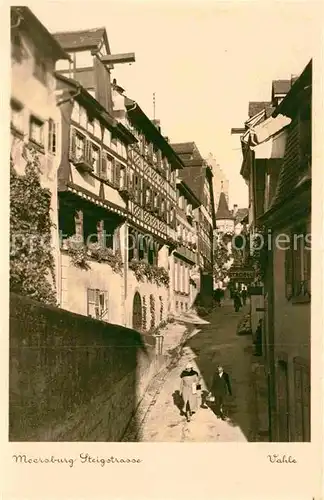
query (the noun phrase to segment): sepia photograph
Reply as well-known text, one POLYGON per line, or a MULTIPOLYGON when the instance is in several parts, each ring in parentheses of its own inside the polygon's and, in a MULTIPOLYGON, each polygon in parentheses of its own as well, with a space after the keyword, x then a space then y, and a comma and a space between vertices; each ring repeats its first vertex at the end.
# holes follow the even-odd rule
MULTIPOLYGON (((10 7, 11 81, 10 100, 10 312, 9 343, 9 442, 174 443, 294 443, 311 441, 311 333, 313 62, 317 30, 313 12, 306 3, 264 2, 147 2, 122 0, 118 2, 46 2, 10 7)), ((288 453, 271 455, 270 462, 294 462, 288 453)), ((16 455, 16 463, 28 463, 28 455, 16 455)))

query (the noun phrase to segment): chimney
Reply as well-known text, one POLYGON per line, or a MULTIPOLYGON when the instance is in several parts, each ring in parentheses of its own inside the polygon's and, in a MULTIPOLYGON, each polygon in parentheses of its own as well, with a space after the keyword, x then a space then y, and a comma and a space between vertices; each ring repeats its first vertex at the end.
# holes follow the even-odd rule
POLYGON ((235 216, 238 210, 238 206, 239 205, 235 204, 233 206, 233 216, 235 216))
POLYGON ((160 133, 161 131, 160 120, 156 119, 153 119, 152 122, 159 131, 160 133))
POLYGON ((113 112, 114 116, 118 119, 124 120, 126 113, 125 106, 124 89, 117 84, 117 81, 114 77, 112 84, 112 92, 113 112))

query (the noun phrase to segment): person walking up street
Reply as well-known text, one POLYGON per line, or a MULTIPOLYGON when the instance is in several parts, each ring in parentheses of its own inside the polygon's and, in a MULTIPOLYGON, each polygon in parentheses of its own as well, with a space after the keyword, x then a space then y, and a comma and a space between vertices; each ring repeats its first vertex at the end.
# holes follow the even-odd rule
POLYGON ((183 401, 183 406, 182 413, 185 414, 187 421, 189 422, 193 413, 197 412, 198 402, 198 394, 200 390, 200 378, 198 372, 194 370, 192 365, 193 364, 189 363, 181 374, 180 393, 182 397, 183 401))
POLYGON ((234 306, 235 312, 238 312, 240 308, 242 305, 240 296, 239 292, 235 292, 234 297, 234 306))
POLYGON ((223 420, 225 419, 224 414, 223 407, 224 401, 227 395, 232 395, 232 390, 228 373, 224 371, 223 366, 218 366, 217 372, 214 375, 211 387, 211 395, 213 395, 215 399, 215 409, 217 417, 223 420))

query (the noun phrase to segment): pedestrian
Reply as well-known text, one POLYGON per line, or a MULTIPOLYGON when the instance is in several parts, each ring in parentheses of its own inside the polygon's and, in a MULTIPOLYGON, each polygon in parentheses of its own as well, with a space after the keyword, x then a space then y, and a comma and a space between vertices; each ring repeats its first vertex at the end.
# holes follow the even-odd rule
POLYGON ((246 305, 247 295, 247 290, 245 289, 243 289, 242 294, 243 305, 245 306, 246 305))
POLYGON ((224 420, 224 416, 223 407, 224 401, 227 394, 231 396, 232 395, 232 391, 229 376, 227 372, 225 372, 222 366, 218 366, 217 372, 215 374, 212 381, 211 390, 210 394, 214 396, 215 400, 215 411, 218 418, 224 420))
POLYGON ((255 343, 254 341, 255 347, 255 355, 258 356, 262 356, 262 319, 260 319, 256 330, 255 337, 255 343))
POLYGON ((218 287, 215 291, 215 297, 216 303, 218 307, 221 307, 221 291, 218 287))
POLYGON ((234 306, 235 312, 238 312, 242 304, 241 301, 240 297, 239 292, 235 292, 234 297, 234 306))
POLYGON ((182 412, 186 417, 188 423, 193 413, 197 412, 198 402, 198 392, 201 388, 200 382, 200 378, 198 372, 194 370, 192 364, 188 363, 185 369, 180 376, 181 380, 180 387, 180 392, 182 397, 183 403, 183 407, 182 412))

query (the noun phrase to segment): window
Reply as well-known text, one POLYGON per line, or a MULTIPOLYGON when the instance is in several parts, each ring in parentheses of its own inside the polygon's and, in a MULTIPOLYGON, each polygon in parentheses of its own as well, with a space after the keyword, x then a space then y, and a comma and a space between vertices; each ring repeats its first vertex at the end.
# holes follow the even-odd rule
POLYGON ((85 138, 82 134, 76 133, 75 138, 75 159, 78 160, 85 158, 86 139, 85 138))
POLYGON ((107 180, 111 183, 113 183, 114 173, 114 160, 111 156, 107 155, 107 180))
POLYGON ((87 316, 101 320, 108 321, 108 295, 107 291, 102 291, 98 289, 87 289, 87 316))
POLYGON ((286 296, 289 300, 292 297, 310 297, 311 287, 311 254, 310 235, 308 235, 305 226, 291 233, 290 244, 290 248, 285 251, 286 296))
POLYGON ((11 125, 16 131, 23 132, 24 127, 23 120, 23 106, 19 103, 17 101, 11 100, 11 125))
POLYGON ((51 119, 49 119, 48 126, 48 150, 51 154, 55 155, 56 151, 56 146, 57 148, 56 141, 56 123, 51 119))
POLYGON ((47 71, 46 62, 37 54, 36 53, 34 60, 34 76, 40 81, 45 84, 47 83, 47 71))
POLYGON ((103 151, 102 157, 99 176, 103 179, 107 180, 108 162, 107 154, 104 152, 103 151))
POLYGON ((99 147, 98 147, 92 143, 91 142, 90 149, 90 154, 91 166, 92 166, 95 173, 100 174, 100 151, 99 147))
POLYGON ((44 123, 40 120, 39 119, 32 116, 30 118, 30 139, 37 144, 41 146, 44 146, 44 123))

